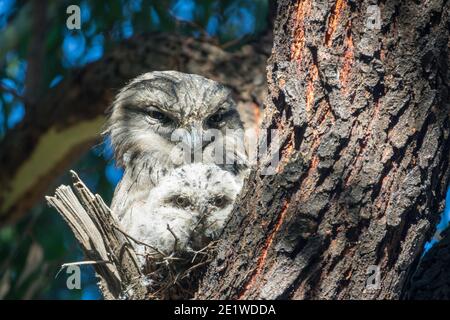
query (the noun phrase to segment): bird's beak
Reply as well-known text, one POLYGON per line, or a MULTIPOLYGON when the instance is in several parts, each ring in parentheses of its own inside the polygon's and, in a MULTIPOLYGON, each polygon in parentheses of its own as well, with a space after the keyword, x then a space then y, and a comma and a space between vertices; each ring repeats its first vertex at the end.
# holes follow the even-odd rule
POLYGON ((207 216, 209 215, 211 210, 209 205, 206 203, 203 204, 199 206, 198 211, 200 214, 200 216, 207 216))
POLYGON ((201 229, 206 226, 207 222, 207 219, 211 212, 211 208, 205 203, 203 204, 201 204, 196 208, 198 213, 197 219, 197 225, 195 228, 195 230, 197 230, 201 229))
POLYGON ((190 126, 190 140, 192 151, 201 150, 203 149, 203 129, 201 125, 195 124, 190 126))
POLYGON ((186 159, 190 163, 191 161, 198 162, 202 162, 203 140, 203 131, 202 127, 198 125, 193 124, 188 126, 188 127, 184 129, 179 131, 177 135, 177 141, 181 142, 182 146, 186 159))

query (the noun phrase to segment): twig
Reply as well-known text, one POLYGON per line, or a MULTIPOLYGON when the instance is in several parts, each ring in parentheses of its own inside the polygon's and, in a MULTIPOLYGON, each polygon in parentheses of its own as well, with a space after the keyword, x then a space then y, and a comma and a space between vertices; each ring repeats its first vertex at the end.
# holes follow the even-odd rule
POLYGON ((198 220, 192 231, 194 232, 197 228, 203 221, 207 216, 207 213, 209 212, 206 212, 202 214, 202 216, 198 220))
POLYGON ((67 263, 62 264, 60 268, 55 276, 55 280, 56 279, 63 269, 70 266, 86 265, 103 264, 107 263, 111 263, 110 261, 106 261, 102 260, 96 261, 90 260, 92 261, 81 261, 77 262, 67 263))
POLYGON ((118 226, 114 226, 114 228, 124 235, 124 236, 128 238, 137 244, 142 245, 151 249, 163 256, 165 257, 168 255, 157 248, 141 241, 133 237, 124 231, 118 226))
POLYGON ((193 251, 194 253, 194 255, 191 261, 193 263, 195 260, 198 254, 209 254, 204 252, 206 251, 206 250, 211 248, 215 246, 217 243, 217 241, 212 241, 214 242, 210 242, 208 245, 201 249, 197 251, 193 251))
POLYGON ((172 230, 169 225, 168 223, 167 226, 167 230, 171 233, 175 240, 174 242, 174 246, 173 251, 176 252, 177 250, 178 240, 179 240, 178 238, 172 230))

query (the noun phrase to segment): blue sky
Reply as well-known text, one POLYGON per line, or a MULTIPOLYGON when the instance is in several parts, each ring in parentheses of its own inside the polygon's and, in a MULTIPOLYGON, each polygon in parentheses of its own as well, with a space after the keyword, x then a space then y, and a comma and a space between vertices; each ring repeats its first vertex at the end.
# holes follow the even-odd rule
POLYGON ((15 2, 14 0, 0 0, 0 30, 6 25, 8 17, 9 17, 12 12, 15 2))

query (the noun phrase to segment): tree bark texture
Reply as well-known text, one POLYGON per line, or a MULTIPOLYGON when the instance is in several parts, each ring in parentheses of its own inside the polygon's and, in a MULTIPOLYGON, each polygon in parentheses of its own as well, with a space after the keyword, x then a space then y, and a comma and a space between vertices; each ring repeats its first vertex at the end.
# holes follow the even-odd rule
POLYGON ((197 294, 197 298, 230 299, 397 299, 405 294, 406 284, 417 264, 425 242, 430 237, 442 211, 450 175, 449 164, 450 148, 449 125, 449 1, 345 1, 279 0, 274 33, 274 46, 268 69, 269 96, 266 105, 263 134, 267 136, 270 129, 277 129, 282 142, 279 152, 280 162, 275 175, 261 175, 266 163, 262 160, 252 172, 236 205, 218 250, 218 256, 210 267, 197 294), (379 268, 379 286, 367 286, 372 267, 379 268), (377 11, 381 19, 377 22, 377 11))
POLYGON ((271 36, 264 37, 257 43, 245 45, 235 51, 227 51, 210 41, 194 39, 172 34, 151 34, 137 36, 123 42, 97 62, 91 64, 73 73, 55 88, 49 90, 32 108, 38 112, 29 112, 19 126, 8 132, 0 145, 0 226, 17 220, 42 198, 50 184, 99 139, 105 117, 105 111, 113 98, 115 91, 121 87, 129 80, 142 73, 157 70, 178 70, 183 72, 199 74, 221 82, 230 87, 242 108, 253 107, 262 104, 266 90, 265 71, 267 58, 271 47, 271 36))

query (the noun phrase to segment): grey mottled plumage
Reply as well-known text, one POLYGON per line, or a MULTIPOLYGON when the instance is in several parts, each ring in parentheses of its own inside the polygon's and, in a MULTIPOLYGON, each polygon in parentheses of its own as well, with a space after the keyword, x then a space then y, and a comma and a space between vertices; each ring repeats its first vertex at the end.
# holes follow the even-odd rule
POLYGON ((242 123, 236 110, 235 104, 228 89, 216 82, 197 75, 187 74, 174 71, 163 71, 146 73, 134 79, 119 92, 112 106, 106 134, 110 135, 117 163, 125 168, 124 175, 116 189, 111 208, 121 221, 127 215, 132 215, 134 208, 139 208, 147 199, 150 191, 160 179, 174 169, 192 161, 193 156, 184 154, 184 146, 190 146, 192 150, 200 150, 203 163, 217 163, 214 152, 215 146, 224 144, 225 148, 225 157, 236 163, 232 165, 218 163, 222 168, 230 171, 239 176, 245 168, 243 164, 248 160, 242 146, 243 138, 242 131, 228 129, 242 129, 242 123), (210 129, 218 130, 221 134, 212 141, 204 140, 204 133, 210 129), (179 141, 172 141, 173 134, 180 129, 185 129, 179 137, 179 141))
MULTIPOLYGON (((175 252, 191 252, 200 250, 206 247, 209 242, 218 238, 230 213, 237 195, 242 187, 242 178, 211 164, 194 163, 179 167, 163 178, 159 182, 150 192, 147 201, 140 206, 136 206, 132 213, 126 216, 122 221, 123 226, 132 237, 161 251, 168 256, 175 252)), ((137 244, 137 252, 143 256, 145 252, 152 253, 150 248, 137 244)))

